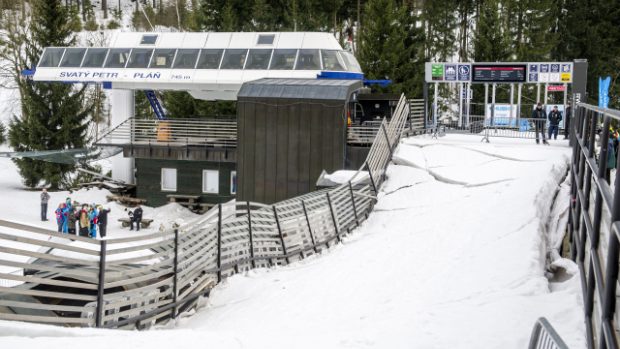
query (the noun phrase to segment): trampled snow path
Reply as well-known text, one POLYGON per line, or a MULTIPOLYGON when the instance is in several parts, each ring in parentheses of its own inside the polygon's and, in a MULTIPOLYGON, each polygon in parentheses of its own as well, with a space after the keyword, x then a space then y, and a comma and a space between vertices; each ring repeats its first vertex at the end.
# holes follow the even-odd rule
POLYGON ((571 348, 585 348, 585 333, 578 274, 560 284, 550 284, 544 275, 547 238, 542 233, 558 220, 549 217, 553 200, 567 169, 569 149, 560 141, 549 147, 537 146, 531 141, 493 139, 491 144, 480 144, 478 137, 447 136, 438 140, 415 138, 404 140, 398 148, 395 161, 403 165, 391 165, 376 208, 367 221, 340 245, 321 256, 313 257, 286 267, 255 271, 232 277, 214 289, 206 307, 191 317, 179 320, 175 328, 136 332, 52 328, 47 326, 0 322, 0 344, 6 348, 86 346, 90 349, 107 347, 156 348, 178 347, 257 348, 525 348, 534 322, 540 316, 546 316, 571 348))

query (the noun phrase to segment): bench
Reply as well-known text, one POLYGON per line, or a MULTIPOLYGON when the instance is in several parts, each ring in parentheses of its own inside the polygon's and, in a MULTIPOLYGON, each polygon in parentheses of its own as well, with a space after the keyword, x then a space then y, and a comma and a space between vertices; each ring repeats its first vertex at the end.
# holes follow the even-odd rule
POLYGON ((140 205, 146 204, 147 200, 143 199, 135 198, 127 196, 117 195, 107 195, 106 198, 109 201, 113 201, 131 206, 134 206, 138 204, 142 204, 140 205))
MULTIPOLYGON (((122 227, 124 228, 129 227, 131 222, 129 218, 127 217, 123 218, 119 218, 118 221, 121 222, 122 227)), ((153 219, 144 219, 144 217, 141 221, 141 228, 148 228, 153 221, 153 219)))
POLYGON ((167 196, 169 203, 177 203, 193 211, 198 211, 200 207, 199 200, 200 202, 200 195, 185 195, 173 194, 169 194, 167 196))

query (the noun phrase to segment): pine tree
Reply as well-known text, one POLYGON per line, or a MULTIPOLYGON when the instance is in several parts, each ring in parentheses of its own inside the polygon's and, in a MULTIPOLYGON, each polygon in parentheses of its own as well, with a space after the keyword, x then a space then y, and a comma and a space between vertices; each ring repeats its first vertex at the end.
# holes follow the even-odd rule
POLYGON ((511 44, 509 33, 505 19, 502 15, 502 5, 500 0, 478 0, 477 5, 477 13, 475 33, 473 42, 474 50, 474 60, 478 62, 486 62, 509 61, 511 44))
POLYGON ((450 61, 456 49, 456 39, 455 30, 457 25, 456 21, 456 17, 454 13, 454 4, 452 0, 425 0, 423 17, 426 30, 426 36, 425 54, 430 60, 437 61, 450 61))
MULTIPOLYGON (((22 100, 22 117, 14 117, 10 124, 9 137, 10 145, 17 151, 33 151, 84 148, 87 143, 86 134, 87 122, 92 106, 84 105, 84 87, 77 89, 71 85, 65 84, 33 83, 29 81, 17 80, 22 100)), ((71 30, 66 8, 62 5, 60 0, 32 0, 32 18, 30 26, 30 36, 25 38, 25 51, 28 62, 38 62, 43 48, 47 46, 70 46, 75 44, 75 38, 71 30)), ((66 182, 68 173, 74 170, 74 165, 52 163, 24 158, 15 160, 25 185, 32 187, 47 183, 53 188, 59 188, 66 182)))

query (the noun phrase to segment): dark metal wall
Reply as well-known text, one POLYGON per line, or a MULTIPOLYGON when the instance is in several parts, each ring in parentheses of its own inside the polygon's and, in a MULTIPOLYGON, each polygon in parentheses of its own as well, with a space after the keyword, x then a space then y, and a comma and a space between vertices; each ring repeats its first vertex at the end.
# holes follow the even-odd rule
POLYGON ((168 203, 168 199, 166 195, 172 194, 185 195, 200 195, 200 203, 210 203, 215 204, 225 202, 235 198, 235 196, 230 194, 230 181, 231 171, 235 171, 235 164, 223 162, 193 161, 166 160, 152 159, 141 159, 137 158, 135 161, 136 167, 136 193, 138 198, 146 199, 149 206, 160 206, 168 203), (202 170, 219 170, 219 194, 206 194, 202 193, 202 170), (161 168, 177 168, 177 191, 173 192, 161 190, 161 168))
POLYGON ((314 190, 316 181, 323 170, 330 172, 344 168, 346 147, 346 101, 327 100, 239 97, 237 107, 238 135, 238 192, 237 199, 241 201, 250 201, 271 203, 293 197, 314 190))

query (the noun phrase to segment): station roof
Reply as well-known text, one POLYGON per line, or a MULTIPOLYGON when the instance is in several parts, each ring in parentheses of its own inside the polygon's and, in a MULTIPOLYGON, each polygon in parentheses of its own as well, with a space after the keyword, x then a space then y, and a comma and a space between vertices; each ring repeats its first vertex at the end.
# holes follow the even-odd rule
POLYGON ((331 100, 340 100, 344 101, 348 100, 352 93, 362 88, 363 85, 361 80, 343 80, 321 79, 289 79, 266 78, 248 82, 243 84, 238 94, 238 98, 273 98, 296 99, 331 100))

